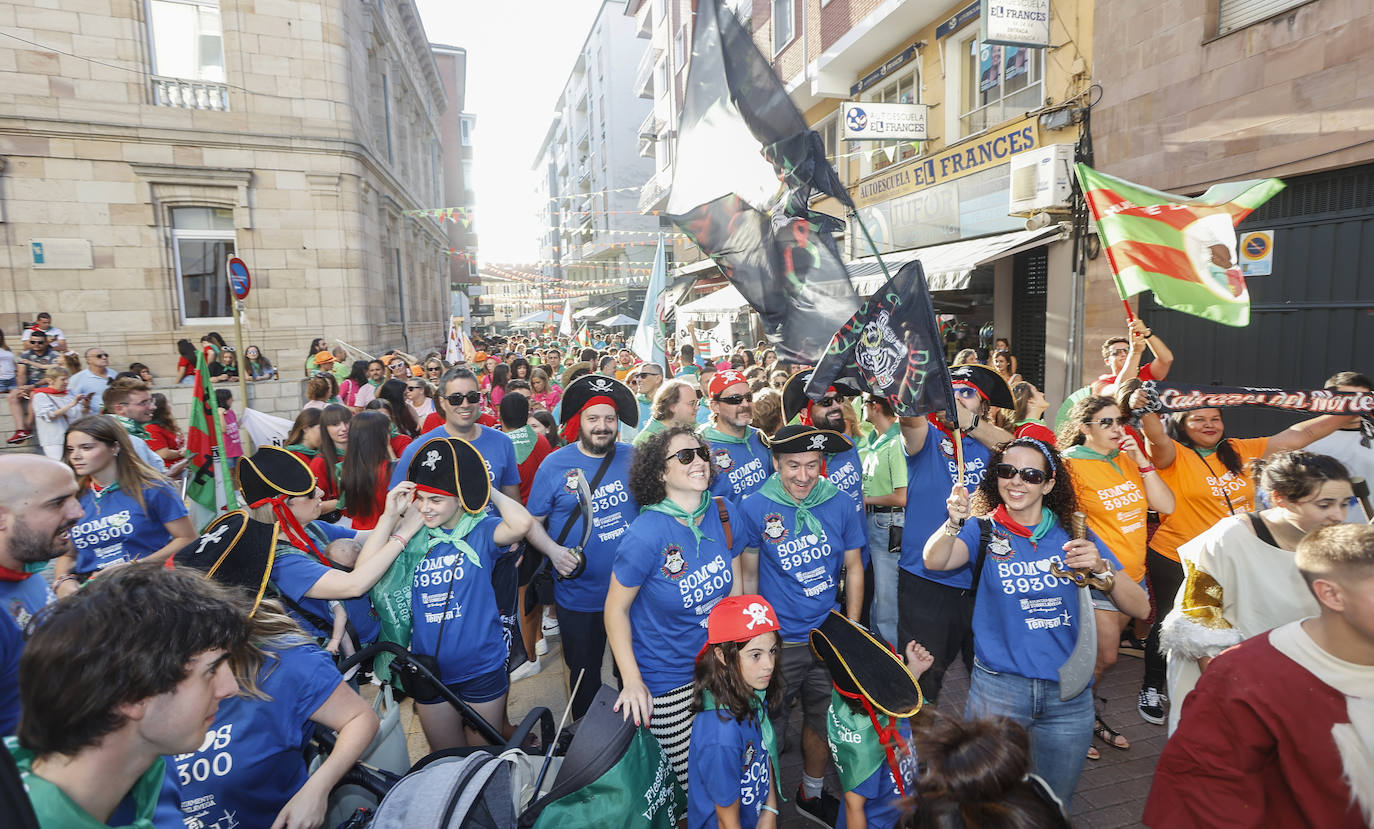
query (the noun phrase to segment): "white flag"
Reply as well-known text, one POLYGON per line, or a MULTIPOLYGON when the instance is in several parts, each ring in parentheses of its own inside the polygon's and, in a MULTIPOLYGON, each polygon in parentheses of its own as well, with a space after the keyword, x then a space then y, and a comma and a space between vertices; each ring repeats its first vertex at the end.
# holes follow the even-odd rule
POLYGON ((563 311, 562 318, 558 332, 559 336, 570 337, 574 336, 573 322, 572 324, 573 317, 571 303, 571 298, 565 300, 565 305, 563 311))

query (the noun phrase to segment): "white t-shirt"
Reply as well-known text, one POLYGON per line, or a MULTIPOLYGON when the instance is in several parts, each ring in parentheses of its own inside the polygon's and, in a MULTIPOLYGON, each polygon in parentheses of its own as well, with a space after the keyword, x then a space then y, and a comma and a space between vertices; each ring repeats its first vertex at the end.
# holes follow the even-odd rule
POLYGON ((0 381, 8 380, 12 381, 17 379, 17 368, 14 354, 11 350, 0 349, 0 381))
MULTIPOLYGON (((1361 444, 1361 432, 1357 430, 1340 430, 1307 445, 1306 451, 1331 456, 1341 461, 1347 468, 1352 477, 1362 477, 1368 482, 1374 483, 1374 444, 1367 448, 1361 444)), ((1351 523, 1365 523, 1365 519, 1361 506, 1357 503, 1351 507, 1347 519, 1351 523)))

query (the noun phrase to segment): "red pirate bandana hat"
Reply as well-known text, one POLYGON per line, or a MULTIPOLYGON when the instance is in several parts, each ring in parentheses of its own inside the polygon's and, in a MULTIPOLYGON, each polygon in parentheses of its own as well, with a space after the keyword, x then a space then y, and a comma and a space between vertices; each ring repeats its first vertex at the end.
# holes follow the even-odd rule
POLYGON ((576 379, 566 388, 562 399, 560 412, 564 424, 562 432, 565 440, 570 443, 577 441, 580 430, 580 414, 589 406, 601 404, 611 405, 616 411, 620 421, 633 428, 638 425, 639 406, 634 394, 625 384, 610 377, 590 373, 576 379))
MULTIPOLYGON (((782 403, 784 422, 789 422, 796 418, 804 425, 811 425, 811 401, 806 397, 805 389, 813 374, 812 368, 797 373, 788 378, 782 389, 782 403)), ((861 392, 845 378, 837 378, 832 385, 828 387, 826 394, 847 397, 857 396, 861 392)))
POLYGON ((711 611, 708 620, 708 636, 707 643, 698 655, 698 659, 711 645, 732 642, 746 642, 764 633, 780 630, 775 610, 769 602, 760 595, 739 595, 722 598, 711 611))
POLYGON ((471 514, 485 509, 490 497, 490 480, 485 460, 477 449, 465 440, 446 437, 436 437, 424 443, 414 455, 407 470, 407 480, 416 482, 416 490, 459 498, 463 509, 471 514))
POLYGON ((748 381, 743 373, 733 368, 729 368, 719 371, 714 374, 708 385, 708 393, 711 398, 715 399, 731 386, 742 383, 747 385, 748 381))
POLYGON ((264 446, 252 455, 241 457, 237 467, 241 491, 250 508, 270 506, 278 524, 289 542, 298 549, 312 553, 323 563, 330 564, 316 547, 285 503, 288 498, 312 495, 316 489, 316 478, 307 465, 295 454, 275 446, 264 446))

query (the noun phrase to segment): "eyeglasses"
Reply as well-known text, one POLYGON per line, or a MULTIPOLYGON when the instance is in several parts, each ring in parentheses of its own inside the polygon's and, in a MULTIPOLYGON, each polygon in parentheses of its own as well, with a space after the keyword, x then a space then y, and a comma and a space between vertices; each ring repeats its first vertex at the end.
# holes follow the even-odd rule
POLYGON ((1091 422, 1100 428, 1105 429, 1111 428, 1115 425, 1125 426, 1129 424, 1129 420, 1125 415, 1117 418, 1102 418, 1091 422))
POLYGON ((92 357, 99 358, 105 358, 107 359, 109 355, 106 353, 97 353, 92 355, 92 357))
POLYGON ((1126 348, 1115 348, 1108 351, 1110 357, 1122 357, 1126 356, 1131 352, 1126 348))
POLYGON ((727 396, 716 396, 715 400, 728 405, 737 406, 745 402, 751 402, 753 398, 752 392, 746 392, 746 393, 727 396))
POLYGON ((667 458, 676 458, 681 465, 690 465, 695 457, 705 462, 709 462, 709 453, 706 448, 698 446, 694 448, 685 448, 670 454, 667 458))
POLYGON ((470 391, 466 393, 455 393, 447 395, 444 398, 451 406, 459 406, 465 401, 470 404, 477 404, 481 399, 481 393, 477 391, 470 391))
POLYGON ((1010 464, 1002 463, 994 467, 995 474, 1002 479, 1009 480, 1014 478, 1019 474, 1024 482, 1033 485, 1038 485, 1045 482, 1047 475, 1043 470, 1028 467, 1019 469, 1010 464))
POLYGON ((979 393, 977 389, 961 386, 956 386, 954 389, 954 393, 956 397, 966 399, 973 399, 978 397, 979 393))

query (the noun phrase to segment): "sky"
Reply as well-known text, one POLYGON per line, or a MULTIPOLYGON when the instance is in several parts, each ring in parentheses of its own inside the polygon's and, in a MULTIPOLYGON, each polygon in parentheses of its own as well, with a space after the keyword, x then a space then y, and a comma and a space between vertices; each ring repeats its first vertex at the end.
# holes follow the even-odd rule
MULTIPOLYGON (((498 263, 531 262, 537 258, 539 225, 535 214, 541 207, 534 193, 536 178, 530 167, 553 116, 555 103, 603 0, 533 0, 518 4, 486 2, 482 0, 416 0, 429 41, 464 48, 467 53, 466 110, 477 117, 474 144, 477 231, 480 261, 498 263)), ((619 0, 614 0, 612 12, 621 13, 619 0)))

